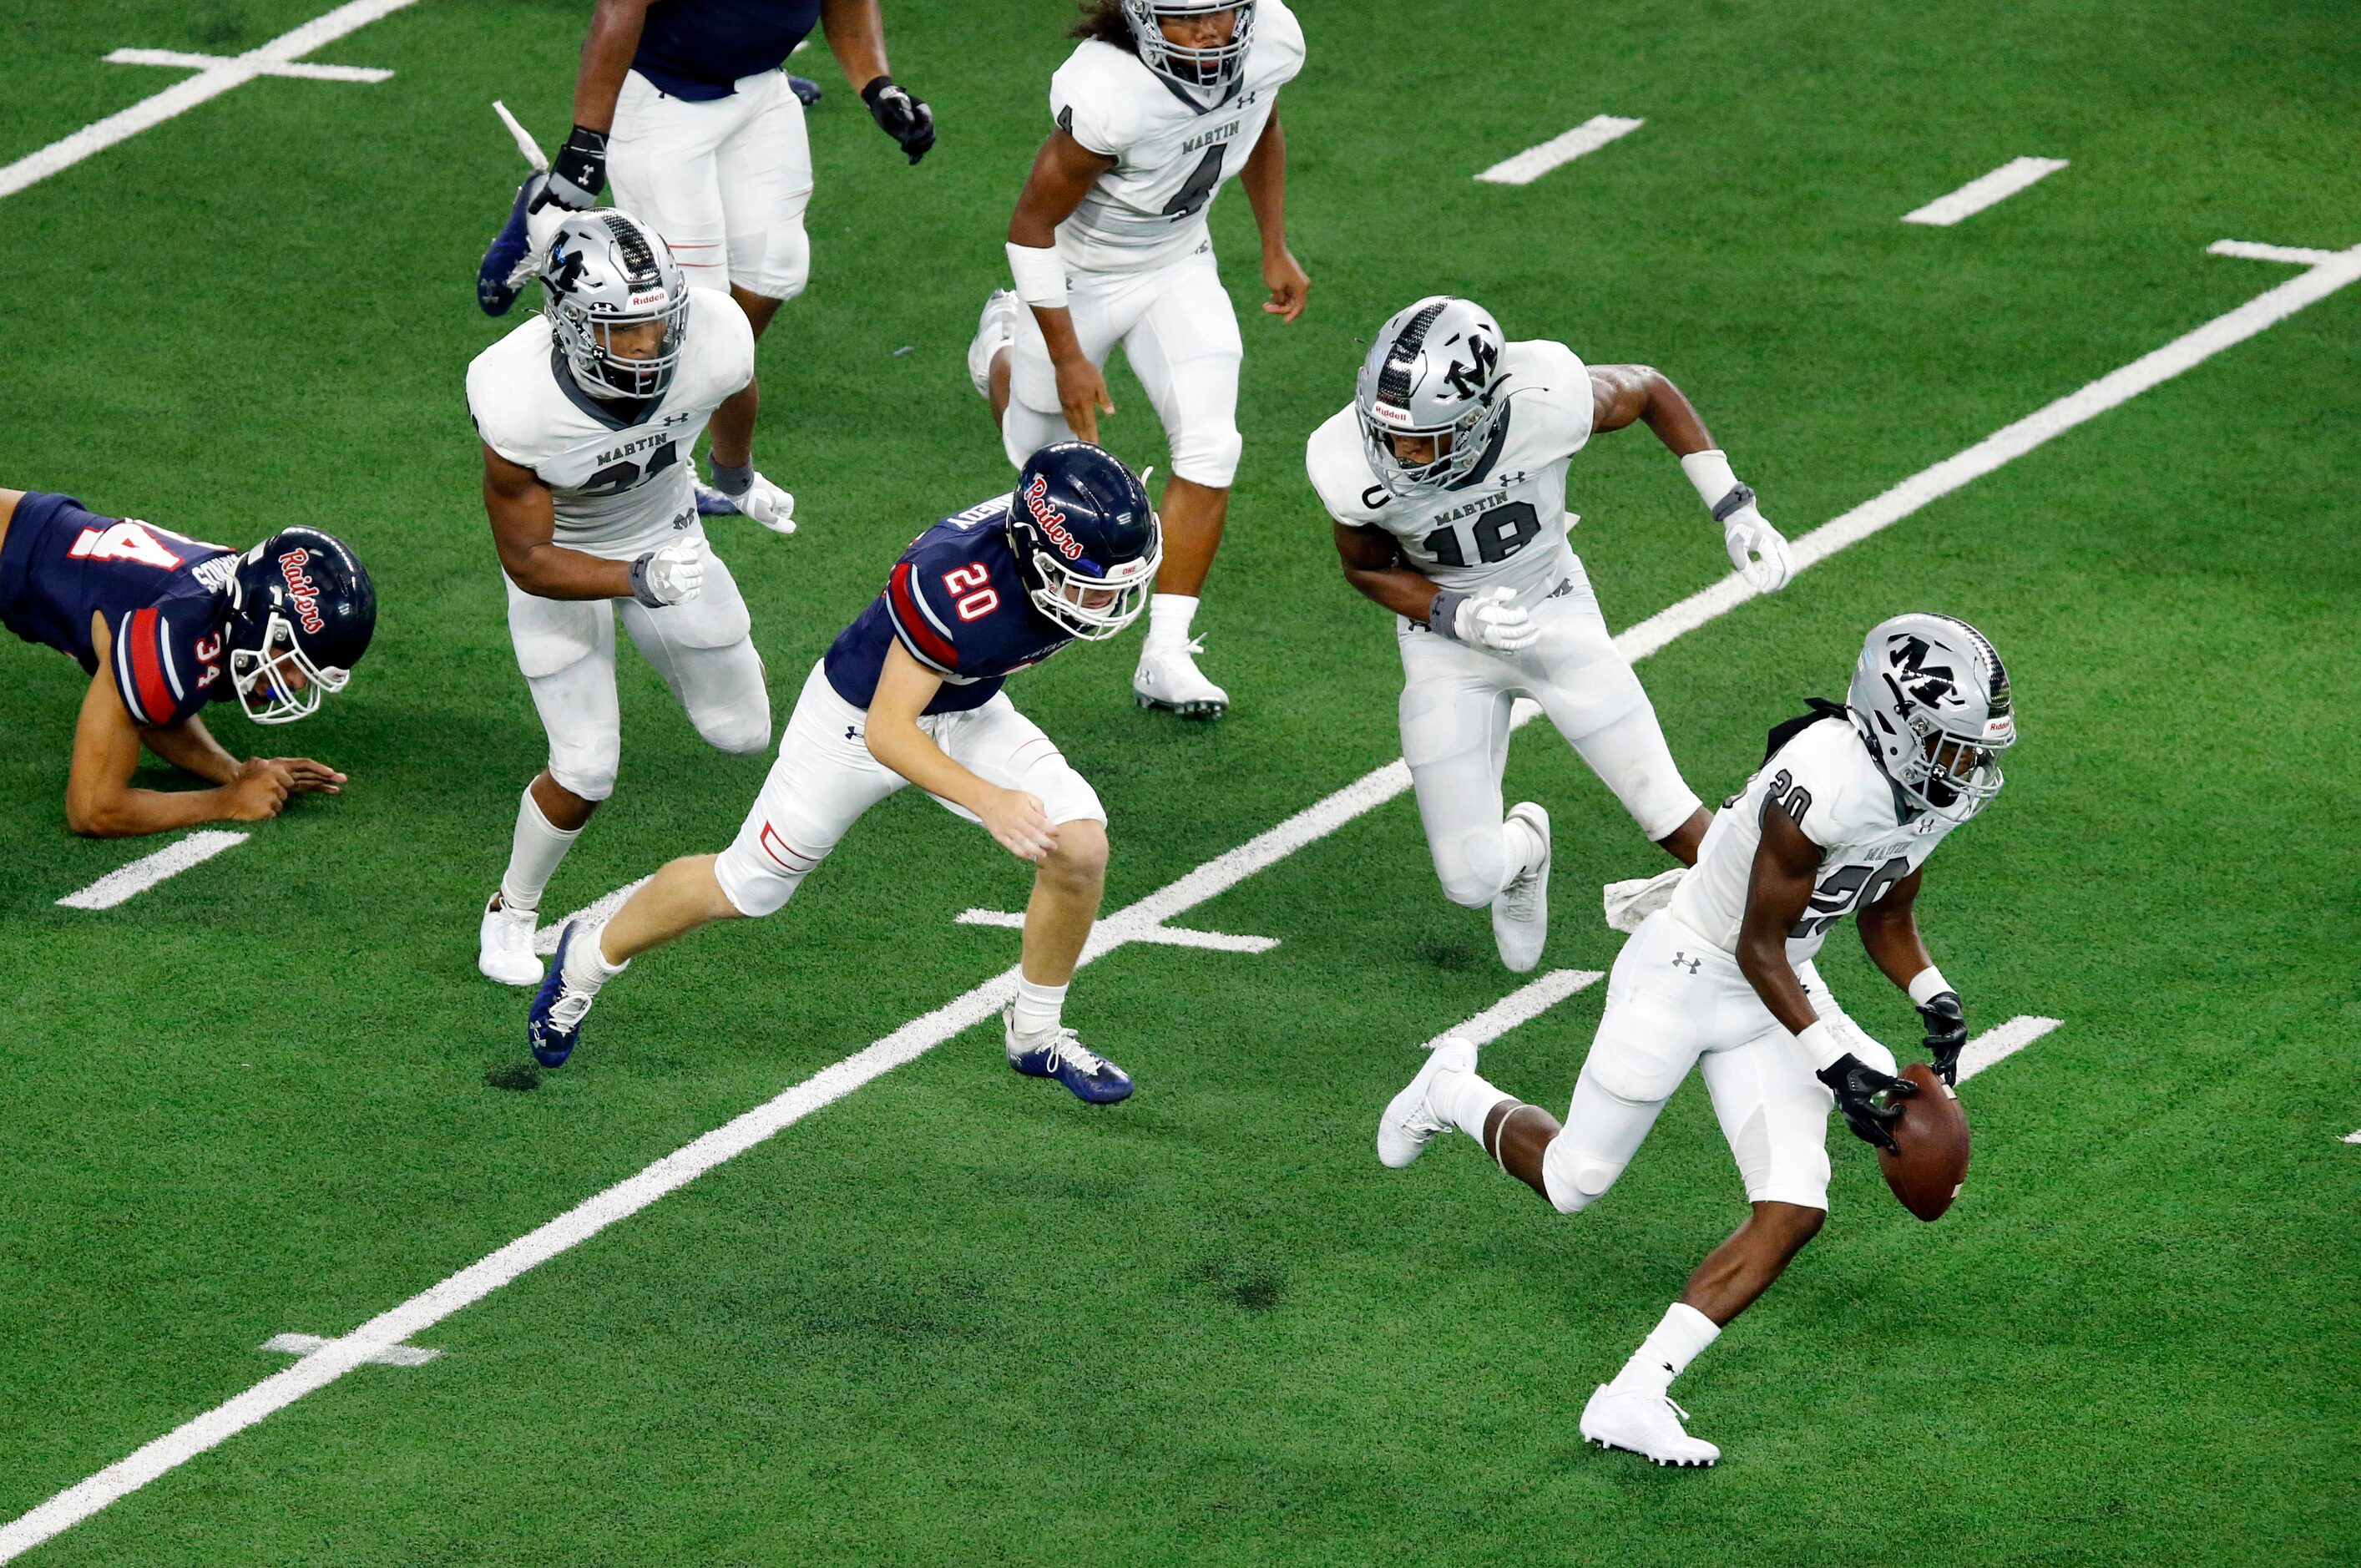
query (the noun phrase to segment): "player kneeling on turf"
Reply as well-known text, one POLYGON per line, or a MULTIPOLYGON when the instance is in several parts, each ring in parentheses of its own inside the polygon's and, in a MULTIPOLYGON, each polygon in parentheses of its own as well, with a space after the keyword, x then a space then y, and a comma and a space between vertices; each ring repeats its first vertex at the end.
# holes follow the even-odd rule
POLYGON ((1692 1274, 1681 1297, 1614 1380, 1597 1388, 1580 1420, 1584 1437, 1668 1464, 1711 1465, 1719 1450, 1686 1433, 1668 1385, 1725 1325, 1761 1295, 1823 1224, 1827 1207, 1826 1115, 1833 1104, 1858 1136, 1891 1150, 1899 1105, 1917 1086, 1895 1076, 1895 1059, 1836 1006, 1811 962, 1832 926, 1853 910, 1869 956, 1919 1009, 1935 1072, 1949 1084, 1967 1035, 1960 998, 1927 957, 1913 913, 1926 860, 1948 833, 1978 813, 2001 789, 2000 756, 2016 738, 2006 676, 1993 645, 1967 623, 1948 617, 1910 613, 1871 631, 1843 706, 1815 699, 1811 713, 1773 729, 1764 766, 1713 818, 1696 867, 1626 944, 1613 967, 1604 1014, 1563 1125, 1479 1078, 1474 1045, 1447 1039, 1380 1117, 1377 1151, 1387 1167, 1407 1166, 1436 1133, 1455 1125, 1563 1212, 1581 1212, 1613 1185, 1691 1066, 1699 1067, 1753 1207, 1752 1216, 1692 1274))
POLYGON ((716 920, 774 914, 867 809, 910 783, 989 830, 1004 849, 1038 867, 1025 926, 1019 992, 1003 1014, 1009 1064, 1028 1076, 1056 1077, 1083 1101, 1111 1103, 1132 1092, 1129 1076, 1083 1046, 1059 1020, 1062 1000, 1100 905, 1107 854, 1104 811, 1092 787, 1001 690, 1005 678, 1080 640, 1117 636, 1144 609, 1161 557, 1161 530, 1138 476, 1095 445, 1069 441, 1037 450, 1022 467, 1017 490, 972 507, 930 527, 895 562, 884 592, 841 633, 807 676, 771 773, 734 843, 720 855, 678 859, 661 870, 600 927, 569 923, 529 1016, 529 1042, 537 1060, 553 1069, 568 1059, 598 990, 640 954, 716 920))
POLYGON ((357 556, 338 539, 308 526, 285 529, 240 554, 138 521, 97 516, 64 495, 0 490, 0 622, 22 638, 71 654, 93 678, 80 709, 66 796, 67 825, 78 835, 131 837, 215 821, 274 818, 292 793, 336 793, 346 776, 309 758, 233 758, 213 739, 199 716, 206 704, 233 696, 258 724, 289 723, 315 712, 324 694, 341 691, 372 636, 377 608, 371 580, 357 556), (143 747, 217 787, 170 794, 130 787, 143 747))

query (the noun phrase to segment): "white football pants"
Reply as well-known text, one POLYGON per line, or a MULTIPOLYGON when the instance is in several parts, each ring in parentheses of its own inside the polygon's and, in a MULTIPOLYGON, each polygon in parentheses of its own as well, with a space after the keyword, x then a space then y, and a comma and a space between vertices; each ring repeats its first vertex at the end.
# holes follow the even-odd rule
MULTIPOLYGON (((1619 954, 1610 975, 1604 1015, 1579 1075, 1563 1130, 1543 1153, 1543 1176, 1549 1200, 1563 1212, 1578 1212, 1611 1188, 1693 1065, 1702 1072, 1720 1126, 1739 1168, 1750 1202, 1777 1201, 1826 1211, 1829 1165, 1825 1138, 1833 1096, 1817 1080, 1802 1047, 1771 1015, 1731 955, 1701 939, 1665 910, 1648 916, 1619 954)), ((1865 1063, 1890 1073, 1896 1069, 1891 1051, 1861 1032, 1834 1002, 1814 967, 1806 961, 1796 971, 1813 1005, 1865 1063)))
MULTIPOLYGON (((1173 475, 1210 488, 1227 488, 1234 479, 1243 444, 1235 421, 1242 340, 1232 303, 1220 280, 1209 242, 1162 268, 1119 273, 1068 272, 1069 308, 1082 349, 1102 370, 1117 343, 1163 422, 1173 475)), ((1012 364, 1012 398, 1001 424, 1005 453, 1018 468, 1038 448, 1075 435, 1064 417, 1045 339, 1031 309, 1019 306, 1012 364)))
POLYGON ((549 740, 548 770, 556 783, 580 798, 596 802, 612 795, 620 766, 620 723, 616 685, 616 614, 708 743, 733 754, 758 754, 770 745, 771 718, 763 663, 752 643, 748 609, 725 563, 709 553, 700 594, 684 603, 651 609, 632 599, 566 601, 537 598, 508 582, 509 621, 519 664, 527 680, 549 740))
POLYGON ((651 224, 670 245, 690 285, 725 291, 731 284, 760 297, 785 302, 802 293, 809 275, 809 244, 803 219, 814 185, 804 110, 780 69, 740 79, 730 96, 700 103, 666 94, 636 71, 628 73, 618 97, 609 140, 608 170, 615 205, 651 224))
MULTIPOLYGON (((866 712, 843 699, 828 680, 823 662, 814 664, 785 729, 777 759, 734 842, 719 858, 714 871, 725 895, 742 915, 760 917, 776 912, 863 813, 909 783, 873 758, 864 744, 866 712)), ((1027 792, 1041 801, 1050 824, 1107 818, 1094 791, 1035 723, 1016 710, 1004 691, 976 709, 920 718, 918 725, 953 761, 997 786, 1027 792)), ((972 822, 980 820, 961 806, 935 795, 939 805, 972 822)))
POLYGON ((1558 593, 1531 607, 1542 634, 1532 645, 1516 653, 1491 652, 1433 632, 1422 624, 1399 618, 1398 641, 1406 680, 1400 700, 1400 731, 1434 866, 1447 896, 1466 907, 1487 906, 1519 868, 1506 847, 1502 787, 1514 701, 1523 696, 1540 704, 1557 730, 1616 795, 1649 839, 1662 839, 1701 806, 1675 765, 1646 692, 1610 639, 1579 561, 1558 593))

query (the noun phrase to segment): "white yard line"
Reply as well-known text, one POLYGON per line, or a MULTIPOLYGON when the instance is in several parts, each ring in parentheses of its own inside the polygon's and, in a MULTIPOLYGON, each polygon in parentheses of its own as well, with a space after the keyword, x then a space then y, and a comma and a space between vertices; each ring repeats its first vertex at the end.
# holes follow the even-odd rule
POLYGON ((2207 254, 2300 266, 2318 266, 2334 260, 2339 252, 2318 248, 2288 247, 2226 239, 2215 242, 2207 247, 2207 254))
POLYGON ((1518 186, 1529 184, 1559 167, 1641 128, 1645 120, 1605 115, 1598 115, 1563 134, 1493 165, 1474 177, 1478 181, 1518 186))
MULTIPOLYGON (((1130 939, 1135 942, 1232 952, 1258 953, 1269 951, 1280 945, 1278 938, 1161 926, 1137 930, 1130 939)), ((956 924, 1021 930, 1026 921, 1025 914, 971 907, 955 917, 956 924)))
MULTIPOLYGON (((390 80, 394 73, 388 70, 299 62, 281 63, 253 61, 240 64, 254 74, 309 80, 375 83, 390 80)), ((117 49, 103 58, 108 63, 133 64, 211 71, 227 64, 227 58, 169 49, 117 49)))
MULTIPOLYGON (((444 1319, 871 1080, 992 1016, 1014 992, 1018 972, 1012 967, 647 1168, 48 1500, 0 1530, 0 1563, 18 1555, 444 1319)), ((2361 247, 2348 250, 1915 477, 1795 542, 1799 570, 1867 537, 1950 491, 2361 278, 2361 247)), ((1408 767, 1399 758, 1099 923, 1082 956, 1087 963, 1230 888, 1410 789, 1408 767)), ((1616 641, 1634 662, 1742 603, 1752 592, 1735 576, 1639 624, 1616 641)))
MULTIPOLYGON (((120 50, 109 58, 132 57, 130 63, 192 65, 199 73, 0 169, 0 198, 5 198, 131 137, 164 122, 264 74, 297 74, 285 69, 303 55, 409 5, 416 0, 353 0, 245 54, 232 57, 179 56, 168 60, 147 58, 173 51, 120 50)), ((391 72, 350 73, 358 68, 313 67, 300 72, 341 81, 380 81, 391 72)))
MULTIPOLYGON (((307 1356, 324 1348, 333 1342, 325 1337, 298 1332, 285 1332, 274 1336, 258 1348, 261 1353, 307 1356)), ((374 1364, 401 1366, 414 1366, 425 1365, 444 1354, 442 1350, 411 1345, 388 1346, 369 1358, 374 1364)))
POLYGON ((201 830, 112 872, 90 885, 56 900, 60 906, 85 910, 109 909, 179 873, 248 839, 247 833, 224 830, 201 830))
POLYGON ((1429 1051, 1449 1039, 1459 1039, 1479 1046, 1487 1045, 1606 977, 1602 971, 1559 969, 1552 971, 1510 993, 1499 1003, 1424 1044, 1429 1051))
POLYGON ((1904 216, 1903 222, 1931 226, 1951 226, 2069 166, 2069 160, 2034 157, 2020 157, 1904 216))
POLYGON ((2019 1051, 2060 1025, 2060 1020, 2035 1015, 2019 1015, 1971 1039, 1961 1051, 1955 1077, 1961 1083, 2019 1051))
POLYGON ((562 930, 567 924, 578 920, 588 924, 596 924, 609 918, 636 891, 653 878, 644 876, 607 894, 583 908, 537 931, 533 942, 534 953, 544 957, 554 957, 562 930))
POLYGON ((2346 1135, 2341 1141, 2346 1144, 2361 1145, 2361 1129, 2356 1129, 2354 1133, 2346 1135))

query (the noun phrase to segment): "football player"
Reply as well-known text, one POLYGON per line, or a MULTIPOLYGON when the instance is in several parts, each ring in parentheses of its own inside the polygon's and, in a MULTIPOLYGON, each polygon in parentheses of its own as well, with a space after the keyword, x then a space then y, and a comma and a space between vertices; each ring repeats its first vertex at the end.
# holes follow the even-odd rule
POLYGON ((566 1061, 598 989, 641 954, 717 920, 774 914, 868 808, 913 783, 1037 869, 1024 928, 1020 981, 1002 1017, 1007 1061, 1019 1074, 1057 1078, 1085 1102, 1110 1103, 1132 1092, 1129 1076, 1089 1049, 1060 1021, 1063 998, 1099 907, 1108 851, 1104 811, 1092 787, 1001 689, 1007 677, 1082 640, 1116 637, 1144 609, 1160 558, 1160 530, 1140 478, 1101 448, 1070 441, 1030 454, 1014 493, 992 498, 930 526, 900 555, 881 595, 840 635, 807 676, 771 773, 732 845, 720 854, 676 859, 658 872, 601 927, 570 921, 529 1017, 529 1045, 546 1068, 566 1061))
POLYGON ((1360 369, 1356 399, 1315 431, 1306 449, 1310 478, 1334 521, 1335 545, 1351 585, 1396 616, 1405 680, 1399 705, 1401 740, 1436 872, 1449 899, 1469 908, 1490 906, 1498 951, 1510 971, 1532 970, 1547 940, 1550 816, 1537 802, 1501 808, 1512 702, 1532 697, 1649 837, 1685 864, 1694 862, 1709 818, 1673 762, 1649 697, 1611 641, 1581 562, 1571 550, 1565 491, 1568 463, 1593 435, 1644 422, 1675 455, 1724 533, 1730 558, 1762 592, 1782 587, 1792 571, 1787 549, 1681 391, 1655 369, 1631 364, 1588 367, 1562 343, 1507 340, 1492 316, 1466 300, 1434 295, 1400 311, 1381 327, 1360 369))
POLYGON ((1310 281, 1285 243, 1286 142, 1276 108, 1279 92, 1303 66, 1303 33, 1283 0, 1091 0, 1075 35, 1084 39, 1052 79, 1049 99, 1056 127, 1038 153, 1009 225, 1007 252, 1016 287, 989 300, 969 356, 972 379, 991 402, 1012 465, 1055 439, 1097 440, 1097 418, 1115 411, 1101 368, 1118 342, 1165 427, 1172 462, 1161 508, 1170 544, 1133 685, 1137 704, 1209 720, 1225 712, 1228 696, 1198 670, 1190 626, 1223 532, 1242 441, 1235 422, 1242 338, 1213 255, 1206 214, 1225 181, 1240 175, 1261 237, 1268 312, 1291 323, 1302 312, 1310 281))
MULTIPOLYGON (((726 565, 709 554, 691 488, 689 453, 710 416, 753 378, 754 340, 744 313, 727 293, 688 288, 662 237, 626 213, 601 210, 560 218, 538 271, 546 308, 477 356, 467 370, 467 399, 481 443, 484 501, 506 582, 510 633, 549 740, 548 763, 522 795, 508 867, 479 923, 479 970, 510 985, 537 985, 544 970, 533 951, 535 913, 544 890, 583 827, 616 785, 621 734, 615 681, 616 614, 708 743, 733 755, 761 754, 771 740, 770 701, 745 603, 726 565)), ((743 433, 715 435, 715 451, 727 463, 752 463, 743 433)), ((784 513, 763 519, 784 533, 795 526, 784 513)))
POLYGON ((1812 961, 1832 927, 1851 912, 1872 960, 1918 1008, 1934 1070, 1950 1085, 1967 1034, 1960 995, 1929 959, 1914 915, 1926 861, 1947 835, 1987 806, 2002 786, 2001 757, 2016 739, 2007 675, 1992 644, 1963 620, 1913 613, 1883 622, 1869 633, 1844 705, 1815 699, 1808 713, 1772 730, 1764 766, 1713 818, 1698 860, 1664 908, 1647 916, 1614 962, 1603 1016, 1563 1124, 1481 1079, 1473 1044, 1446 1040, 1380 1117, 1377 1149, 1385 1166, 1408 1166, 1435 1134, 1455 1125, 1563 1213, 1580 1212, 1610 1189, 1692 1065, 1700 1069, 1752 1207, 1750 1218, 1698 1266, 1677 1300, 1614 1379, 1598 1387, 1579 1420, 1584 1437, 1668 1464, 1711 1465, 1719 1450, 1686 1433, 1669 1383, 1777 1277, 1825 1222, 1829 1167, 1824 1136, 1831 1105, 1861 1139, 1894 1149, 1891 1126, 1916 1085, 1895 1076, 1895 1059, 1835 1004, 1812 961))
POLYGON ((310 716, 326 694, 342 691, 373 632, 377 607, 369 574, 344 543, 312 527, 285 528, 241 554, 140 521, 95 515, 65 495, 0 489, 0 623, 21 638, 68 653, 93 677, 77 722, 64 809, 71 831, 92 837, 139 836, 218 820, 264 820, 279 815, 291 793, 337 794, 347 775, 306 757, 235 759, 213 738, 200 716, 208 703, 235 697, 251 720, 273 726, 310 716), (215 786, 200 791, 159 792, 130 786, 143 748, 215 786))
MULTIPOLYGON (((785 75, 780 67, 817 25, 877 123, 916 165, 936 140, 932 109, 888 75, 878 0, 597 0, 577 76, 573 129, 547 175, 528 180, 479 276, 479 299, 492 314, 503 313, 514 294, 491 277, 495 257, 514 255, 530 210, 552 204, 578 212, 593 208, 610 176, 618 206, 644 219, 670 243, 690 286, 726 292, 738 302, 759 341, 779 306, 804 291, 811 253, 803 218, 814 185, 804 105, 818 97, 817 86, 785 75)), ((714 415, 713 485, 697 485, 701 511, 742 510, 760 521, 792 513, 793 498, 731 454, 741 450, 754 427, 760 389, 752 378, 714 415)))

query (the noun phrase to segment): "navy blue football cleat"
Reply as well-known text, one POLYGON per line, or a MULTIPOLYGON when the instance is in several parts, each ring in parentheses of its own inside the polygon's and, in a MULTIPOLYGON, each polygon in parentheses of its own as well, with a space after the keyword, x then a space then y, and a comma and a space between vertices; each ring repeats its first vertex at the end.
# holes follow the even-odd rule
POLYGON ((510 215, 488 248, 479 266, 477 285, 478 305, 488 316, 501 317, 512 307, 522 284, 510 281, 528 254, 530 246, 526 219, 530 208, 547 183, 548 174, 536 170, 519 187, 510 215))
POLYGON ((1082 1045, 1074 1029, 1060 1028, 1044 1040, 1022 1047, 1014 1032, 1015 1003, 1011 1002, 1003 1009, 1005 1046, 1010 1068, 1023 1076, 1058 1079, 1078 1098, 1091 1104, 1106 1104, 1119 1102, 1130 1096, 1134 1087, 1131 1078, 1119 1068, 1082 1045))
POLYGON ((595 992, 577 985, 569 985, 565 978, 568 948, 582 930, 577 923, 569 922, 562 930, 555 956, 529 1010, 528 1043, 534 1059, 544 1068, 555 1069, 564 1065, 579 1041, 581 1026, 595 998, 595 992))
POLYGON ((822 89, 817 82, 790 74, 787 79, 790 90, 806 108, 818 104, 822 96, 822 89))

